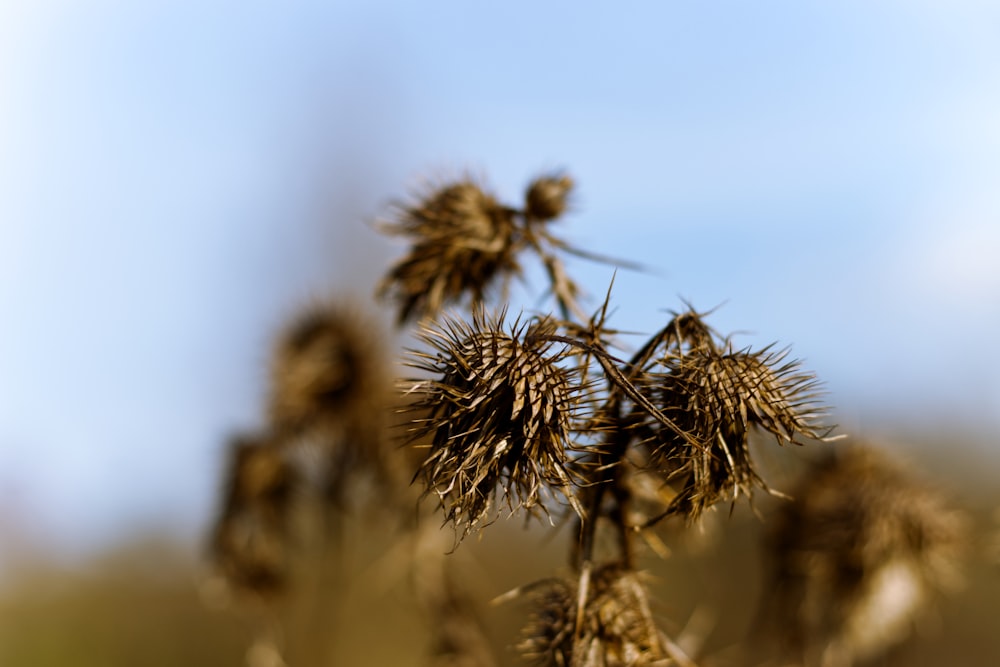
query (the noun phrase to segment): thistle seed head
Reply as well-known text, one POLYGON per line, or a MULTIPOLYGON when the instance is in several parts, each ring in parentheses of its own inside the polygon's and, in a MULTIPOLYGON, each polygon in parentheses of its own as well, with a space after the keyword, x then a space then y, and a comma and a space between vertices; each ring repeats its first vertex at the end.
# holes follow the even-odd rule
POLYGON ((413 206, 402 208, 397 221, 384 227, 388 234, 410 238, 412 245, 408 253, 391 268, 379 287, 380 295, 395 300, 399 308, 398 322, 435 316, 444 305, 458 303, 468 295, 474 308, 482 305, 498 278, 508 279, 522 271, 515 255, 518 249, 516 211, 504 206, 471 180, 464 180, 433 190, 413 206))
POLYGON ((774 582, 771 620, 777 633, 788 642, 787 648, 806 655, 806 664, 852 665, 855 661, 872 659, 906 638, 916 617, 928 606, 933 594, 956 586, 968 534, 967 517, 949 507, 940 493, 913 478, 907 471, 867 447, 851 446, 822 462, 801 481, 793 502, 782 505, 769 540, 774 582))
POLYGON ((271 422, 278 431, 295 431, 339 420, 382 403, 389 376, 381 350, 379 328, 358 309, 345 304, 314 307, 296 319, 279 340, 272 363, 270 407, 271 422))
POLYGON ((673 500, 672 511, 695 521, 703 510, 722 499, 735 500, 740 494, 751 496, 754 487, 768 488, 757 472, 750 454, 748 438, 753 428, 772 434, 780 444, 795 442, 798 437, 821 439, 828 435, 829 429, 821 427, 817 421, 824 411, 817 405, 816 380, 811 374, 801 371, 797 361, 785 362, 786 352, 722 352, 711 346, 696 345, 682 355, 670 357, 665 362, 666 372, 651 375, 656 402, 661 411, 698 444, 659 424, 650 427, 656 434, 650 441, 650 463, 667 474, 669 480, 681 480, 681 489, 673 500))
POLYGON ((567 207, 569 195, 574 186, 574 181, 567 175, 557 174, 539 178, 531 183, 526 194, 525 211, 526 217, 532 220, 547 221, 557 218, 564 213, 567 207))
POLYGON ((326 495, 335 505, 343 502, 347 484, 358 472, 372 473, 377 481, 388 481, 389 454, 387 444, 388 409, 391 386, 379 325, 359 308, 347 302, 315 306, 296 319, 279 340, 272 364, 269 413, 272 429, 287 442, 306 442, 317 447, 326 495))
POLYGON ((555 332, 555 323, 545 318, 523 323, 516 322, 505 332, 503 312, 495 320, 478 311, 470 323, 448 318, 440 328, 425 328, 420 335, 435 353, 415 353, 410 365, 431 374, 431 379, 410 381, 409 387, 423 396, 413 407, 426 413, 416 421, 415 438, 429 441, 430 450, 419 471, 428 492, 437 494, 446 510, 447 520, 464 527, 464 532, 483 522, 493 509, 495 496, 499 496, 511 512, 521 509, 544 511, 542 493, 557 490, 582 514, 572 489, 568 466, 575 412, 586 400, 586 392, 573 365, 561 363, 571 352, 545 338, 555 332))
POLYGON ((277 593, 285 584, 288 566, 288 517, 294 492, 298 483, 298 476, 279 448, 267 440, 244 438, 235 441, 231 449, 227 481, 223 499, 223 506, 215 527, 211 544, 213 560, 226 581, 237 590, 261 594, 277 593))
POLYGON ((597 568, 591 579, 579 637, 576 636, 578 596, 577 581, 557 578, 537 585, 532 592, 533 609, 517 649, 525 660, 540 667, 607 667, 646 666, 670 664, 660 635, 651 618, 647 593, 638 573, 614 564, 597 568))

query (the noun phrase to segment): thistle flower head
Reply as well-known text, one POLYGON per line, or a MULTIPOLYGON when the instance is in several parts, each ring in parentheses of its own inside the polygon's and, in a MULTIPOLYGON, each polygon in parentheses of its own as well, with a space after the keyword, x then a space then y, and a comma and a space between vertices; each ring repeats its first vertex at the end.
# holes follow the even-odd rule
POLYGON ((875 657, 907 637, 914 619, 929 605, 931 594, 952 588, 957 582, 967 534, 966 516, 949 507, 941 494, 912 477, 907 471, 869 448, 854 445, 821 462, 801 481, 793 502, 782 505, 769 541, 774 578, 772 616, 776 630, 790 645, 790 649, 805 653, 807 664, 848 665, 875 657))
POLYGON ((508 279, 521 271, 516 255, 517 241, 516 211, 504 206, 471 180, 462 180, 433 190, 412 206, 402 208, 397 221, 384 227, 388 234, 410 238, 412 244, 408 253, 392 267, 379 288, 380 295, 392 298, 399 306, 398 321, 436 315, 444 305, 457 303, 469 295, 473 307, 479 307, 499 277, 508 279))
POLYGON ((649 441, 651 465, 666 473, 669 480, 681 480, 681 489, 673 501, 672 510, 695 520, 704 509, 723 499, 733 500, 741 494, 751 496, 754 487, 768 489, 755 467, 750 452, 748 438, 753 428, 772 434, 780 444, 795 442, 798 437, 822 439, 830 432, 817 423, 823 411, 816 402, 816 381, 812 375, 802 371, 796 361, 786 362, 786 352, 723 351, 713 345, 694 345, 684 354, 670 356, 664 361, 665 372, 650 375, 657 407, 679 427, 675 431, 654 424, 655 436, 649 441))
POLYGON ((421 335, 435 353, 415 353, 411 365, 430 373, 430 379, 411 381, 410 388, 421 395, 414 408, 426 413, 417 423, 415 439, 428 439, 430 450, 417 475, 423 478, 428 493, 436 493, 445 507, 447 520, 464 525, 466 532, 489 516, 497 494, 512 512, 518 509, 542 509, 542 492, 556 489, 582 514, 572 489, 568 467, 576 409, 586 400, 587 389, 581 385, 578 371, 561 362, 572 352, 546 338, 555 332, 555 323, 546 318, 514 323, 507 332, 504 328, 504 312, 492 320, 479 310, 470 323, 448 318, 441 328, 425 328, 421 335))
POLYGON ((578 635, 577 633, 578 584, 575 580, 555 579, 537 584, 532 592, 534 607, 517 648, 525 659, 540 667, 619 667, 669 664, 661 636, 651 619, 647 593, 638 573, 613 564, 601 567, 593 573, 578 635))

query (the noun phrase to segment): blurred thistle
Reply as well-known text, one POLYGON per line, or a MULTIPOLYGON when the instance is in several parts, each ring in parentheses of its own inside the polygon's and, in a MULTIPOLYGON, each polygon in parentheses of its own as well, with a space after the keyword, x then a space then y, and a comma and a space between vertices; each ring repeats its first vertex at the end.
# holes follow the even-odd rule
POLYGON ((224 488, 222 508, 216 522, 211 542, 212 558, 216 568, 230 587, 239 592, 266 595, 278 592, 285 586, 289 568, 289 515, 298 477, 281 450, 273 442, 263 439, 244 437, 235 440, 231 446, 227 480, 224 488))
POLYGON ((561 363, 574 351, 547 339, 557 331, 555 321, 545 318, 514 322, 506 332, 503 312, 493 319, 478 309, 470 323, 447 317, 440 328, 425 326, 419 335, 435 352, 412 352, 410 366, 429 373, 431 378, 408 381, 408 390, 419 397, 411 408, 426 413, 413 421, 414 440, 429 439, 431 448, 418 473, 426 485, 427 493, 436 493, 446 510, 446 519, 467 531, 483 522, 491 514, 497 494, 510 511, 544 509, 543 490, 558 490, 579 514, 583 514, 574 493, 568 468, 576 413, 587 405, 589 391, 575 367, 561 363))
POLYGON ((391 296, 399 305, 399 322, 436 314, 444 305, 457 302, 466 294, 471 297, 473 308, 482 303, 499 278, 505 281, 522 271, 517 258, 518 244, 516 211, 501 204, 472 180, 463 180, 430 191, 414 205, 401 208, 397 222, 383 227, 387 233, 412 238, 412 245, 408 254, 391 268, 379 291, 384 296, 391 296))
POLYGON ((361 472, 378 482, 393 484, 400 482, 392 468, 394 461, 387 442, 388 412, 391 388, 387 357, 379 324, 358 306, 343 302, 315 306, 301 313, 278 339, 272 361, 269 409, 271 428, 286 445, 301 443, 310 444, 317 450, 326 492, 333 502, 342 502, 350 481, 361 472))
POLYGON ((640 574, 616 564, 607 564, 596 569, 590 581, 582 616, 578 619, 580 593, 577 582, 571 579, 550 579, 525 587, 533 607, 517 648, 525 660, 540 667, 632 667, 689 664, 657 628, 651 614, 647 592, 640 574))
POLYGON ((411 205, 398 206, 395 220, 379 226, 385 234, 410 239, 410 249, 389 271, 379 286, 379 295, 397 303, 399 323, 435 317, 444 306, 457 305, 467 298, 472 311, 482 307, 498 287, 505 293, 511 279, 522 275, 521 255, 528 250, 534 252, 544 264, 552 292, 565 319, 571 315, 585 319, 577 302, 581 290, 568 275, 557 252, 564 252, 597 261, 625 266, 636 265, 577 250, 552 235, 546 225, 566 212, 574 181, 566 174, 555 174, 537 178, 528 186, 523 209, 502 204, 472 179, 466 178, 429 189, 411 205))
POLYGON ((771 596, 765 604, 767 619, 793 659, 802 660, 806 667, 846 667, 881 656, 909 636, 913 624, 929 606, 934 594, 957 587, 968 534, 967 517, 948 506, 941 495, 883 456, 866 447, 857 445, 842 449, 819 464, 801 481, 793 502, 780 506, 769 541, 771 560, 771 596))
POLYGON ((555 174, 538 178, 531 183, 526 195, 525 210, 525 216, 531 219, 542 221, 552 220, 561 216, 567 208, 569 196, 574 186, 572 178, 564 174, 555 174))
POLYGON ((389 378, 380 328, 373 319, 365 316, 360 308, 345 304, 312 307, 295 319, 278 341, 272 363, 270 409, 271 422, 278 431, 302 430, 351 417, 361 411, 367 411, 370 417, 383 406, 389 378))

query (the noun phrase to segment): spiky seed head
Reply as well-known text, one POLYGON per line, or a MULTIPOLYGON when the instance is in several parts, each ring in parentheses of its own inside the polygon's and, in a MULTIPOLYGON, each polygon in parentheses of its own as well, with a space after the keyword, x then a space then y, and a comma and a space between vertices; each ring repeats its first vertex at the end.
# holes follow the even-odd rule
POLYGON ((395 223, 383 227, 391 235, 407 237, 412 243, 409 252, 391 268, 379 287, 380 295, 397 301, 399 322, 436 315, 444 305, 458 303, 468 295, 474 308, 481 305, 499 278, 507 279, 521 273, 516 254, 518 247, 516 211, 504 206, 472 180, 462 180, 433 190, 412 206, 402 208, 395 223))
POLYGON ((420 469, 427 493, 437 494, 446 510, 446 518, 465 532, 483 523, 494 509, 495 496, 512 512, 520 509, 544 511, 543 495, 557 489, 577 511, 582 513, 572 489, 568 466, 575 412, 586 399, 586 392, 573 365, 561 363, 571 352, 548 339, 557 326, 547 318, 515 323, 506 331, 503 311, 494 319, 477 310, 470 323, 448 317, 440 326, 425 327, 420 335, 435 353, 414 353, 410 365, 430 374, 430 378, 408 382, 411 390, 423 396, 413 407, 425 413, 415 424, 414 438, 429 440, 429 452, 420 469))
POLYGON ((233 442, 230 454, 227 483, 223 496, 223 506, 212 536, 212 554, 216 567, 235 590, 260 594, 276 593, 285 585, 288 563, 288 517, 294 492, 299 480, 298 474, 277 445, 266 438, 240 438, 233 442))
POLYGON ((830 431, 817 422, 824 412, 818 404, 815 377, 801 370, 797 361, 786 362, 786 352, 760 351, 725 352, 709 346, 694 346, 687 353, 665 360, 666 372, 653 375, 658 408, 692 438, 683 438, 675 431, 656 425, 650 452, 650 463, 683 486, 674 499, 672 510, 695 521, 703 510, 721 500, 734 500, 740 495, 751 496, 754 487, 769 489, 754 467, 747 438, 753 428, 772 434, 780 444, 795 442, 797 438, 823 439, 830 431))
POLYGON ((388 379, 378 326, 357 307, 344 303, 317 306, 308 310, 295 319, 278 341, 272 363, 270 406, 271 423, 279 430, 297 430, 340 419, 383 401, 388 379))
POLYGON ((574 186, 573 178, 563 174, 557 174, 538 178, 531 183, 526 194, 525 211, 525 216, 532 220, 545 221, 555 219, 564 213, 568 205, 569 196, 574 186))
POLYGON ((584 610, 580 637, 576 636, 578 598, 578 584, 575 580, 555 579, 537 584, 532 592, 533 609, 517 649, 526 660, 540 667, 618 667, 668 664, 661 637, 651 618, 647 593, 640 574, 617 565, 604 565, 593 573, 584 610))
POLYGON ((387 442, 391 385, 379 323, 360 307, 346 300, 314 306, 297 317, 279 339, 272 362, 269 414, 272 429, 287 441, 306 442, 314 445, 319 455, 328 499, 335 503, 343 502, 348 480, 363 472, 379 481, 387 481, 390 452, 387 442))
POLYGON ((803 653, 817 664, 846 665, 874 658, 906 638, 916 617, 927 608, 934 595, 952 589, 958 582, 968 536, 967 516, 949 506, 942 494, 887 457, 866 446, 856 444, 839 450, 819 463, 802 479, 794 494, 794 501, 780 506, 769 540, 773 583, 770 621, 789 649, 803 653))

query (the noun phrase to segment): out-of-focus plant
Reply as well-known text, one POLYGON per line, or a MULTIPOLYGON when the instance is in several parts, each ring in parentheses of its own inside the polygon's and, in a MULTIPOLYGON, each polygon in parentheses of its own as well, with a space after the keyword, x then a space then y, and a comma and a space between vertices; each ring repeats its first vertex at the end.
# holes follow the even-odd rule
POLYGON ((802 480, 791 501, 780 508, 769 538, 771 599, 766 610, 771 629, 790 658, 806 666, 845 667, 882 656, 906 639, 933 596, 954 589, 961 581, 959 569, 969 537, 966 517, 948 504, 942 493, 867 445, 852 444, 821 460, 802 480))

